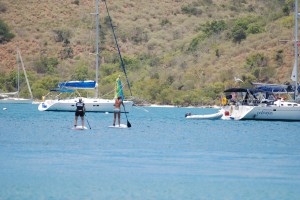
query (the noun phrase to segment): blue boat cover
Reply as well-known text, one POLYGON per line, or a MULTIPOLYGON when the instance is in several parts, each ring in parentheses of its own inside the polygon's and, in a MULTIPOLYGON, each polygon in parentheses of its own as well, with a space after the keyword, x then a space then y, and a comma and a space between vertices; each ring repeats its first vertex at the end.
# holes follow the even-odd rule
MULTIPOLYGON (((256 88, 262 90, 270 92, 278 93, 282 93, 293 92, 295 91, 295 85, 287 84, 270 84, 256 83, 252 83, 256 88)), ((298 92, 300 92, 300 86, 298 86, 298 92)))
POLYGON ((71 81, 67 82, 59 83, 59 88, 65 88, 82 89, 94 89, 96 86, 96 81, 71 81))

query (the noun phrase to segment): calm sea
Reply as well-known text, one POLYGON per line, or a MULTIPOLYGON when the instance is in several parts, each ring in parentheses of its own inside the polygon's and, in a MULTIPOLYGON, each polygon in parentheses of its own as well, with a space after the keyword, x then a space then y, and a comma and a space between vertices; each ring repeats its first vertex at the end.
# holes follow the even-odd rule
MULTIPOLYGON (((300 122, 260 121, 187 120, 184 116, 187 111, 196 114, 215 113, 215 109, 187 108, 176 108, 134 107, 128 115, 128 119, 133 126, 129 129, 116 129, 108 128, 112 123, 113 115, 102 113, 86 113, 92 130, 80 131, 72 130, 74 113, 70 112, 39 112, 36 105, 1 105, 0 107, 0 200, 31 199, 68 199, 143 200, 186 200, 190 199, 201 200, 229 200, 233 199, 242 200, 295 200, 300 198, 300 122)), ((126 123, 126 117, 122 113, 122 122, 126 123)))

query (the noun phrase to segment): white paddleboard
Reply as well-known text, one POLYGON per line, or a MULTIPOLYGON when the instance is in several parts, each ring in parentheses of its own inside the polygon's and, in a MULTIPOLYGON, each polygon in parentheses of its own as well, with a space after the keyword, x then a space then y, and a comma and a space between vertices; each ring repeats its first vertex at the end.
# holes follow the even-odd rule
POLYGON ((128 128, 127 125, 123 124, 120 124, 120 127, 117 123, 115 126, 112 125, 108 127, 111 128, 128 128))
POLYGON ((80 126, 77 126, 72 128, 74 130, 87 130, 88 128, 84 126, 85 127, 80 126))

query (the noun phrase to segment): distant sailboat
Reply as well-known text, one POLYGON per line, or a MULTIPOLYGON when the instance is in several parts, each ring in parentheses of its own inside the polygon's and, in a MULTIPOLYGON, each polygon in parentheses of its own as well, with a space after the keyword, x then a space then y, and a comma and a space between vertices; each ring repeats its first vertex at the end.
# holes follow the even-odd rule
POLYGON ((33 97, 29 82, 28 80, 26 71, 22 58, 19 48, 17 46, 17 59, 18 71, 18 75, 17 79, 18 81, 17 88, 17 92, 4 93, 0 93, 0 103, 5 104, 31 104, 33 101, 33 97), (22 67, 26 81, 28 88, 29 94, 30 92, 31 99, 21 98, 19 97, 20 89, 20 65, 19 67, 20 61, 22 66, 22 67))
MULTIPOLYGON (((70 89, 74 90, 79 89, 95 89, 95 98, 82 98, 87 112, 113 112, 115 100, 113 99, 106 99, 98 98, 98 82, 99 74, 98 76, 99 66, 99 25, 99 0, 96 0, 96 14, 95 12, 96 20, 96 81, 71 81, 59 84, 57 91, 62 92, 62 90, 66 90, 70 89)), ((77 101, 78 103, 78 98, 72 98, 70 99, 64 99, 46 100, 39 105, 38 108, 39 111, 75 111, 75 105, 77 101)), ((124 100, 124 110, 121 112, 129 112, 133 104, 133 101, 124 100), (126 106, 126 111, 125 109, 126 106)), ((130 90, 130 86, 127 77, 125 68, 123 65, 123 61, 118 47, 118 49, 122 65, 127 81, 130 90)), ((116 41, 115 33, 114 38, 116 41)), ((117 45, 117 40, 116 43, 117 45)))

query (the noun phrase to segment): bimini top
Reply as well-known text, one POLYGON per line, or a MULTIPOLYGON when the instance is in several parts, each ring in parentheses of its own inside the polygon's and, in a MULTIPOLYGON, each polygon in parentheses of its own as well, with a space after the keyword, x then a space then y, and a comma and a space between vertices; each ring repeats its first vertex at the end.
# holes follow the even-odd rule
POLYGON ((281 86, 277 85, 279 86, 270 86, 264 85, 266 86, 260 86, 256 88, 259 89, 266 91, 277 93, 281 93, 292 92, 294 91, 291 86, 289 87, 290 86, 285 87, 281 86))
MULTIPOLYGON (((253 85, 258 89, 260 89, 266 91, 277 93, 282 93, 293 92, 295 91, 295 87, 294 85, 276 84, 272 84, 256 83, 252 83, 252 85, 253 85)), ((298 91, 300 92, 300 87, 298 87, 298 91)))
POLYGON ((224 91, 225 93, 228 92, 248 92, 252 93, 263 92, 267 92, 265 91, 260 89, 252 88, 232 88, 228 89, 224 91))
POLYGON ((63 88, 80 89, 94 89, 96 86, 96 81, 70 81, 61 83, 58 84, 59 88, 63 88))

